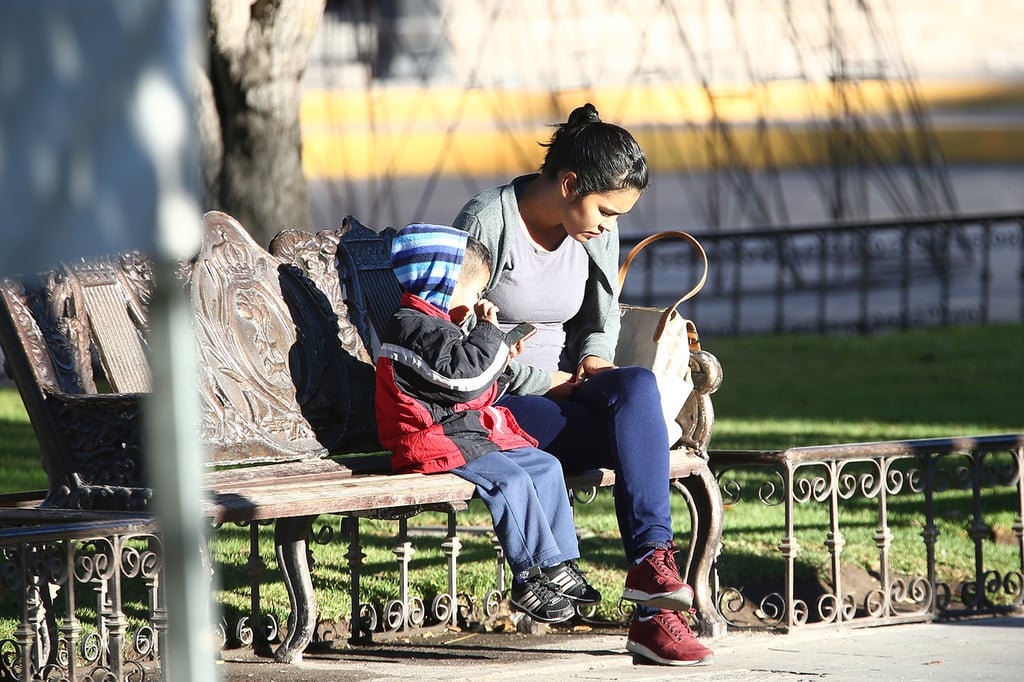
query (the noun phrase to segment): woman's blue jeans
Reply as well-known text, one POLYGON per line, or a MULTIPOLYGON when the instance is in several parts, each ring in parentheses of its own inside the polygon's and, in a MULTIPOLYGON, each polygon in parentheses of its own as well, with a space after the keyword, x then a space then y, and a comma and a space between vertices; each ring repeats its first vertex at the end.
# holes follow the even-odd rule
POLYGON ((517 575, 534 568, 552 566, 566 560, 579 558, 577 537, 561 464, 554 456, 535 448, 520 448, 489 453, 451 470, 457 475, 475 484, 478 492, 491 514, 496 534, 512 570, 517 575))
POLYGON ((568 401, 540 396, 505 395, 498 403, 508 408, 522 427, 539 442, 538 447, 557 456, 567 471, 579 471, 599 467, 612 468, 616 473, 614 490, 617 519, 626 556, 630 562, 640 555, 644 546, 671 541, 673 536, 669 496, 669 445, 655 377, 648 369, 637 367, 624 367, 604 372, 586 380, 576 388, 568 401))

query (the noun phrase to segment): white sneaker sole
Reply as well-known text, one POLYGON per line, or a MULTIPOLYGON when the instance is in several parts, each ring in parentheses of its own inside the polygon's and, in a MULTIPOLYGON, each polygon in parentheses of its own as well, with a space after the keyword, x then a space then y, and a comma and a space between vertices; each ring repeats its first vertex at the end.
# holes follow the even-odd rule
POLYGON ((688 610, 693 606, 694 594, 692 589, 685 587, 674 592, 658 593, 649 593, 639 590, 627 588, 623 590, 622 599, 655 608, 677 611, 688 610))
POLYGON ((652 662, 662 665, 671 666, 686 666, 705 665, 713 662, 713 654, 709 654, 698 660, 687 661, 663 658, 655 653, 644 645, 631 641, 627 641, 626 648, 630 653, 634 654, 634 665, 652 662), (642 657, 646 661, 638 661, 636 657, 642 657))

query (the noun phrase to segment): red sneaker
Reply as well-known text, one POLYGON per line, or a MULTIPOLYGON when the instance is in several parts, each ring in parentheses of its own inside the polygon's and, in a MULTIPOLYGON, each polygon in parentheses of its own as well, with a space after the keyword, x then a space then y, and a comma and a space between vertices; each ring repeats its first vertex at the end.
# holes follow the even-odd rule
POLYGON ((663 610, 653 616, 646 618, 634 617, 629 630, 626 649, 632 653, 634 664, 655 663, 665 665, 681 666, 707 664, 713 662, 713 651, 700 644, 690 628, 685 616, 675 611, 663 610))
POLYGON ((670 543, 667 549, 656 549, 640 563, 632 565, 627 574, 622 598, 631 601, 655 608, 678 610, 686 610, 692 608, 694 596, 693 588, 682 581, 674 557, 676 550, 674 544, 670 543))

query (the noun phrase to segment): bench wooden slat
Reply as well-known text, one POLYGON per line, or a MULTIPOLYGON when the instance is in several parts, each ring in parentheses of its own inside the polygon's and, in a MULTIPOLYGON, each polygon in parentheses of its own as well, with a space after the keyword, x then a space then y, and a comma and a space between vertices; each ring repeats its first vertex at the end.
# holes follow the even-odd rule
POLYGON ((138 362, 138 358, 145 355, 142 340, 127 309, 122 287, 114 280, 82 286, 92 334, 98 340, 97 347, 102 365, 113 390, 120 393, 148 393, 150 389, 150 378, 147 364, 138 362))
POLYGON ((296 476, 319 476, 325 474, 333 476, 352 475, 352 469, 332 459, 323 459, 284 463, 261 466, 251 466, 207 472, 203 477, 204 486, 212 490, 247 485, 258 485, 265 481, 279 481, 296 476))
MULTIPOLYGON (((205 480, 211 499, 206 511, 216 522, 256 520, 288 516, 351 512, 392 507, 412 507, 442 503, 466 502, 474 496, 475 486, 453 474, 359 474, 332 459, 310 462, 283 464, 211 473, 205 480)), ((670 478, 685 478, 707 466, 702 459, 685 450, 673 450, 670 459, 670 478)), ((611 469, 596 469, 566 476, 567 486, 577 488, 604 487, 614 484, 615 476, 611 469)))
POLYGON ((462 502, 471 498, 475 490, 473 484, 452 474, 398 474, 389 476, 342 477, 334 480, 324 475, 316 481, 306 480, 296 484, 247 487, 236 490, 224 489, 215 492, 205 512, 216 522, 231 522, 301 516, 313 516, 327 512, 338 513, 399 507, 412 507, 442 503, 462 502))

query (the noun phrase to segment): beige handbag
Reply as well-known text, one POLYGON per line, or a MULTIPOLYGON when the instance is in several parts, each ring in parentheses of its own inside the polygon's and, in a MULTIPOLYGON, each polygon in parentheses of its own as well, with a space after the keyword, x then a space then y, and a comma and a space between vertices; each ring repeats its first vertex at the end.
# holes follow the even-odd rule
POLYGON ((642 366, 651 369, 656 376, 662 402, 662 411, 667 425, 670 445, 676 445, 685 436, 683 425, 692 422, 692 416, 681 414, 694 388, 693 371, 691 367, 691 353, 700 351, 700 343, 695 324, 681 316, 677 309, 680 304, 696 295, 705 284, 708 272, 708 259, 703 247, 692 235, 679 231, 666 231, 646 237, 631 250, 619 270, 618 279, 620 291, 631 263, 643 248, 656 241, 667 238, 681 238, 695 245, 703 264, 703 272, 697 284, 666 309, 620 304, 621 326, 614 363, 619 366, 642 366))

